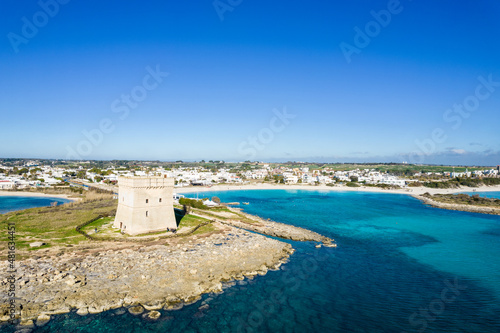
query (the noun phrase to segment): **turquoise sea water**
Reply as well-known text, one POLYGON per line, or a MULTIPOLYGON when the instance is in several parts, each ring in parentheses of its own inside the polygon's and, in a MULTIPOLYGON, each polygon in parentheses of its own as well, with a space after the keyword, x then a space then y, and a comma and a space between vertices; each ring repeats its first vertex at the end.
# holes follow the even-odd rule
POLYGON ((70 202, 70 200, 60 198, 40 197, 28 197, 6 196, 0 196, 0 215, 11 211, 22 210, 37 207, 50 206, 52 202, 57 202, 60 204, 70 202))
POLYGON ((337 248, 315 248, 313 243, 290 242, 297 251, 279 271, 271 271, 265 276, 239 282, 219 295, 205 295, 202 301, 177 311, 164 312, 157 322, 147 321, 119 310, 81 317, 73 313, 57 316, 44 327, 35 329, 34 332, 479 332, 500 332, 500 268, 498 257, 500 253, 500 217, 432 208, 423 205, 416 199, 403 195, 348 192, 290 191, 280 190, 256 191, 203 192, 203 196, 218 196, 224 201, 250 202, 242 207, 246 212, 277 221, 308 228, 334 238, 338 244, 337 248), (203 301, 209 305, 208 309, 199 309, 203 301))

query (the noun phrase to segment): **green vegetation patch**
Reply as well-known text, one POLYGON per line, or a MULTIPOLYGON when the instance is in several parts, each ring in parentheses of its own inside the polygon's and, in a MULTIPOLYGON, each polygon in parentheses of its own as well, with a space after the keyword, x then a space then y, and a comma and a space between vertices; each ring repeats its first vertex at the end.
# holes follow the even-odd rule
POLYGON ((493 198, 489 198, 481 197, 477 194, 471 196, 466 194, 435 194, 433 196, 426 192, 423 196, 439 202, 453 204, 457 204, 478 206, 493 207, 500 208, 500 199, 493 198))
POLYGON ((105 199, 70 203, 54 207, 34 208, 25 210, 20 212, 13 212, 0 215, 0 246, 6 249, 8 240, 8 229, 7 222, 14 223, 16 232, 15 235, 16 248, 19 250, 27 249, 34 250, 56 245, 64 246, 77 244, 87 239, 76 231, 76 227, 81 224, 94 218, 99 215, 107 216, 114 215, 116 207, 116 201, 111 199, 105 199), (29 243, 40 241, 47 243, 45 247, 29 248, 29 243))
POLYGON ((188 206, 193 208, 204 209, 208 209, 209 207, 205 205, 204 205, 202 200, 199 200, 187 198, 180 198, 179 200, 179 204, 188 206))
POLYGON ((472 187, 478 187, 482 185, 489 185, 487 186, 495 185, 500 185, 500 178, 479 178, 457 177, 446 181, 428 182, 423 183, 424 186, 430 188, 457 188, 461 186, 472 187))
POLYGON ((189 214, 187 214, 182 218, 178 227, 180 231, 181 229, 182 228, 195 227, 205 222, 209 221, 208 219, 201 217, 196 216, 189 214))

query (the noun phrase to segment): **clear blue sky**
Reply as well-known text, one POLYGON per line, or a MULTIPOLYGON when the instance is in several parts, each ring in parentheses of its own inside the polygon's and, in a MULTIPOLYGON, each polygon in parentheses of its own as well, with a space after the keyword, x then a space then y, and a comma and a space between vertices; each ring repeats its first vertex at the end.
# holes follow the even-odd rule
POLYGON ((0 111, 2 116, 0 157, 79 158, 85 159, 238 160, 369 161, 496 165, 500 163, 500 4, 497 0, 473 1, 400 1, 398 6, 392 1, 294 1, 220 0, 216 9, 211 1, 97 1, 65 0, 55 8, 54 1, 46 1, 46 13, 37 1, 4 0, 0 16, 0 111), (378 24, 371 12, 389 11, 390 18, 381 14, 378 24), (465 104, 470 112, 453 110, 454 104, 465 104), (289 118, 281 119, 275 115, 286 109, 289 118), (148 72, 165 72, 155 80, 148 72))

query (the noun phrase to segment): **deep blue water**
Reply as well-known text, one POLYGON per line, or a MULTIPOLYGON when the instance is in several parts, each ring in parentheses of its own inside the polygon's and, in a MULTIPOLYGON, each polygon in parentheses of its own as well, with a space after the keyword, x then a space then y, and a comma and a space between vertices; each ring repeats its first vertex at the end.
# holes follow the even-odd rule
POLYGON ((12 211, 22 210, 37 207, 50 206, 52 202, 57 202, 60 204, 70 202, 70 200, 60 198, 40 197, 28 197, 6 196, 0 196, 0 214, 3 214, 12 211))
POLYGON ((200 311, 201 301, 177 311, 164 312, 158 321, 150 322, 126 313, 118 315, 116 310, 100 314, 80 317, 74 313, 55 317, 50 323, 34 332, 381 332, 500 332, 500 224, 500 217, 432 208, 423 205, 416 199, 403 195, 350 192, 342 193, 332 192, 268 190, 264 191, 233 191, 202 194, 208 196, 218 195, 223 201, 250 202, 248 206, 240 206, 247 212, 277 221, 305 227, 334 238, 338 244, 337 248, 316 248, 310 243, 290 242, 297 251, 280 271, 271 271, 265 276, 241 282, 219 295, 205 295, 202 301, 207 301, 210 308, 200 311))

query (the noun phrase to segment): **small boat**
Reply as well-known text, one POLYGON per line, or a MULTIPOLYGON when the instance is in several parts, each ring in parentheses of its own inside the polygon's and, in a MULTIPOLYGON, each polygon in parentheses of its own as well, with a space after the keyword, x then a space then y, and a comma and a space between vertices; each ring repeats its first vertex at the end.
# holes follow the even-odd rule
POLYGON ((243 205, 249 205, 249 202, 243 202, 243 205))

